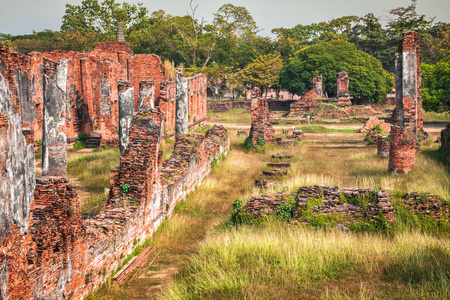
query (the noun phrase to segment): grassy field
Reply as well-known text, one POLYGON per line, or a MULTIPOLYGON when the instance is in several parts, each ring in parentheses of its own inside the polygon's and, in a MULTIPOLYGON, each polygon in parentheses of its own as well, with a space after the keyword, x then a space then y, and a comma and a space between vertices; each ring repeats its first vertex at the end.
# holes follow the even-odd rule
MULTIPOLYGON (((387 172, 388 160, 376 157, 376 147, 352 148, 316 148, 310 143, 303 142, 291 148, 266 147, 264 151, 245 151, 243 145, 244 137, 235 135, 240 126, 250 125, 250 113, 235 111, 227 114, 209 114, 213 123, 234 124, 238 127, 230 126, 232 149, 227 156, 186 200, 180 202, 173 213, 147 242, 155 246, 162 253, 151 269, 126 287, 107 284, 87 299, 329 299, 448 299, 450 287, 450 241, 447 235, 419 232, 419 228, 409 227, 392 234, 369 232, 344 234, 272 220, 262 225, 233 226, 229 223, 233 202, 237 199, 246 199, 263 191, 253 187, 255 178, 265 178, 261 172, 271 160, 271 154, 288 152, 294 155, 288 175, 274 180, 281 186, 267 192, 287 191, 294 192, 302 185, 322 184, 367 187, 381 186, 390 193, 419 191, 434 193, 446 201, 450 201, 450 169, 443 162, 435 144, 423 146, 416 156, 416 169, 404 176, 393 176, 387 172)), ((314 138, 329 134, 332 139, 350 138, 362 139, 363 135, 354 133, 354 128, 339 129, 315 125, 301 128, 314 138)), ((166 153, 173 145, 173 140, 166 140, 161 147, 166 153)), ((276 127, 276 136, 282 136, 280 127, 276 127)))

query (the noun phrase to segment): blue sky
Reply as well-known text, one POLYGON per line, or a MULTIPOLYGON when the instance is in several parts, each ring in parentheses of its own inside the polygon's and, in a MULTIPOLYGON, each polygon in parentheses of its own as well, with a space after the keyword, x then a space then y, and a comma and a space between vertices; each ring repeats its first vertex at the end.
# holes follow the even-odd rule
MULTIPOLYGON (((370 12, 379 17, 387 15, 389 10, 397 7, 410 5, 412 0, 310 0, 270 0, 242 0, 238 1, 194 0, 198 6, 196 17, 211 21, 214 13, 223 4, 230 3, 234 5, 247 7, 257 24, 263 30, 260 35, 272 36, 271 28, 284 27, 289 28, 299 24, 307 24, 330 20, 339 17, 349 15, 363 16, 370 12)), ((31 33, 32 30, 39 31, 46 29, 59 30, 66 3, 74 5, 80 4, 82 0, 0 0, 2 3, 0 13, 0 32, 14 35, 31 33)), ((430 17, 436 17, 436 21, 450 22, 450 0, 417 0, 417 14, 424 14, 430 17)), ((173 15, 185 15, 189 7, 189 0, 170 0, 158 1, 142 0, 138 1, 128 0, 127 3, 142 3, 151 11, 162 9, 173 15)))

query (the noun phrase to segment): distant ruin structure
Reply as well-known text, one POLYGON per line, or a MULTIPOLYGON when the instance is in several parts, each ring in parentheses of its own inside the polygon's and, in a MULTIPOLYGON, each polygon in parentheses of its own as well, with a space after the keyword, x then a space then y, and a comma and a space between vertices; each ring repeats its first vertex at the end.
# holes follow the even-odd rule
POLYGON ((398 51, 395 54, 395 74, 396 96, 396 106, 393 113, 393 124, 391 127, 389 158, 389 172, 396 174, 406 174, 414 168, 415 164, 415 154, 418 143, 418 136, 423 130, 421 91, 420 58, 419 37, 417 33, 413 31, 405 31, 402 35, 402 39, 399 43, 398 51))
POLYGON ((336 93, 337 105, 340 106, 351 106, 351 100, 349 90, 349 76, 347 72, 341 72, 337 74, 336 79, 337 83, 336 84, 336 93))
MULTIPOLYGON (((323 103, 318 103, 321 102, 335 104, 343 107, 350 108, 351 104, 351 97, 349 91, 349 76, 347 72, 339 72, 336 77, 337 82, 335 88, 336 98, 328 98, 324 97, 323 86, 323 79, 322 75, 313 77, 313 89, 304 94, 299 100, 295 102, 290 105, 290 111, 289 116, 303 114, 314 111, 323 103)), ((344 111, 339 112, 344 115, 348 115, 348 113, 344 111)), ((332 113, 336 115, 336 112, 332 113)))
POLYGON ((258 145, 258 140, 263 139, 269 144, 275 143, 275 131, 270 121, 270 114, 267 101, 261 97, 261 92, 258 88, 254 88, 252 92, 251 107, 251 126, 250 130, 249 137, 252 141, 253 145, 258 145))

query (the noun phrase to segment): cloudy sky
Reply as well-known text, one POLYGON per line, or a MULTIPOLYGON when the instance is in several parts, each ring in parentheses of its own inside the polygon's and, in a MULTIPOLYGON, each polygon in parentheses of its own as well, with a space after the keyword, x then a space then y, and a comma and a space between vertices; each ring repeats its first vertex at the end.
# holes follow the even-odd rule
MULTIPOLYGON (((198 6, 196 17, 211 21, 212 15, 223 4, 230 3, 234 5, 247 7, 259 27, 264 30, 260 33, 271 37, 271 29, 279 27, 289 28, 299 24, 307 24, 330 20, 337 17, 350 15, 363 16, 370 12, 379 17, 387 15, 389 10, 397 7, 410 5, 413 0, 298 0, 193 0, 198 6)), ((33 30, 38 31, 45 29, 59 30, 65 10, 65 4, 79 5, 83 0, 0 0, 2 3, 0 13, 0 33, 7 33, 15 35, 31 33, 33 30)), ((436 17, 435 21, 450 22, 450 0, 417 0, 417 13, 432 17, 436 17)), ((162 9, 173 15, 185 15, 189 5, 189 0, 128 0, 127 3, 142 3, 151 11, 162 9)))

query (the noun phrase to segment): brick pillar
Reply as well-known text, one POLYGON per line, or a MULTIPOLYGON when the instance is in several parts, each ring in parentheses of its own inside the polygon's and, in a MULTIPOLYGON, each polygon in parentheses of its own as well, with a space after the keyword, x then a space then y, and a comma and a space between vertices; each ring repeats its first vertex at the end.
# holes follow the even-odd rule
POLYGON ((154 109, 155 105, 154 103, 154 99, 155 81, 149 80, 141 80, 139 84, 139 111, 140 113, 148 111, 150 109, 154 109))
POLYGON ((389 142, 386 136, 378 135, 377 140, 377 154, 379 158, 384 158, 389 156, 389 142))
POLYGON ((182 74, 181 70, 176 70, 176 110, 175 131, 176 135, 179 135, 188 133, 188 117, 189 119, 188 103, 189 89, 187 77, 183 74, 182 74))
POLYGON ((351 106, 351 103, 349 89, 349 76, 347 72, 341 72, 337 74, 336 79, 337 77, 336 90, 336 97, 338 101, 338 105, 351 106))
POLYGON ((417 50, 419 46, 419 39, 417 33, 413 31, 405 31, 402 36, 402 40, 399 44, 399 48, 395 55, 395 62, 396 106, 393 115, 393 119, 394 123, 391 127, 391 136, 389 156, 389 172, 396 174, 406 174, 415 167, 415 150, 417 143, 419 108, 418 94, 420 90, 418 79, 418 61, 417 50))
POLYGON ((58 63, 48 60, 44 61, 44 97, 43 120, 42 155, 42 175, 46 176, 67 177, 67 142, 65 121, 67 102, 66 92, 67 74, 67 59, 63 59, 58 63))
POLYGON ((131 82, 120 80, 118 82, 119 115, 119 144, 120 152, 121 156, 122 156, 128 144, 132 118, 135 109, 134 106, 134 89, 131 82))
POLYGON ((315 92, 316 97, 320 98, 323 97, 323 80, 322 75, 318 76, 314 76, 313 79, 313 89, 315 92))

